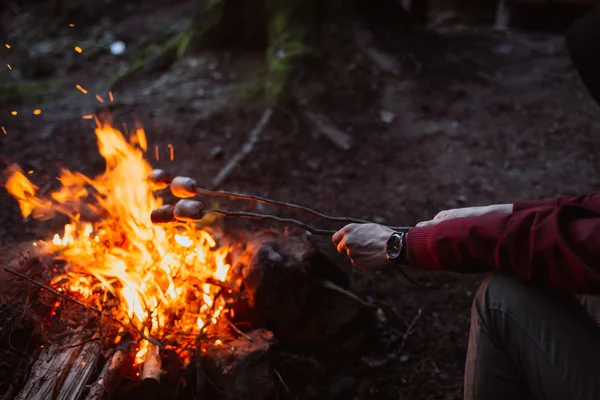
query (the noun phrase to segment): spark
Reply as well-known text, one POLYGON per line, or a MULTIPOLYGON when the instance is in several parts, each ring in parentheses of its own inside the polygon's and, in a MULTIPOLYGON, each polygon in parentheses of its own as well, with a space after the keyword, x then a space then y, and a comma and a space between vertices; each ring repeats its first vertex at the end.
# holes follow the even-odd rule
POLYGON ((7 135, 7 132, 5 127, 3 126, 1 128, 3 133, 5 134, 3 135, 7 135))
POLYGON ((104 103, 104 101, 102 97, 98 94, 96 94, 96 98, 100 103, 104 103))
POLYGON ((16 110, 12 110, 14 111, 11 111, 11 115, 15 116, 19 114, 18 113, 16 110))
POLYGON ((69 27, 73 28, 75 25, 71 23, 70 25, 69 23, 69 27))
POLYGON ((12 47, 8 44, 5 44, 5 46, 8 50, 9 49, 12 47))
POLYGON ((39 109, 35 109, 33 112, 34 115, 39 115, 43 112, 39 109))
POLYGON ((83 119, 87 120, 92 119, 93 119, 93 115, 89 114, 91 115, 83 115, 82 118, 83 119))
POLYGON ((11 70, 12 70, 12 68, 10 64, 7 64, 8 69, 11 70))
POLYGON ((29 170, 28 173, 30 175, 34 173, 34 170, 29 170))
POLYGON ((154 145, 155 154, 155 158, 158 162, 159 160, 159 150, 158 145, 154 145))
POLYGON ((168 146, 170 154, 170 160, 173 161, 174 159, 174 148, 172 144, 168 144, 168 146))
POLYGON ((82 48, 78 46, 75 46, 74 49, 76 52, 81 53, 82 53, 82 48))
POLYGON ((114 102, 114 99, 112 91, 109 91, 108 93, 110 101, 113 102, 114 102))
POLYGON ((86 90, 80 85, 76 85, 76 88, 82 92, 83 94, 87 94, 87 90, 86 90))

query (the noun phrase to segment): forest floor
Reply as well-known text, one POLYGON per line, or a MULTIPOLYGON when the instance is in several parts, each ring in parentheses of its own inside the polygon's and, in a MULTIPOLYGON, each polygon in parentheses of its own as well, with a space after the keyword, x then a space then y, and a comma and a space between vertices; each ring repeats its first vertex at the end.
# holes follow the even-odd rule
MULTIPOLYGON (((327 213, 371 219, 397 225, 410 225, 432 217, 441 209, 590 192, 600 189, 600 165, 595 159, 600 150, 600 115, 571 65, 561 35, 520 32, 495 32, 487 27, 448 26, 377 43, 401 67, 396 75, 384 74, 351 41, 328 54, 328 67, 310 74, 320 76, 321 94, 315 107, 353 137, 353 147, 344 151, 302 124, 285 109, 280 109, 250 156, 225 182, 222 189, 241 191, 312 206, 327 213)), ((161 41, 189 15, 192 3, 155 1, 133 11, 126 9, 113 23, 107 19, 85 26, 74 18, 57 27, 39 25, 39 30, 30 28, 36 19, 31 13, 6 10, 1 21, 11 49, 0 49, 12 67, 0 73, 0 87, 8 88, 15 82, 43 82, 59 93, 55 96, 26 94, 19 99, 0 94, 0 123, 8 133, 0 136, 1 163, 17 163, 32 171, 36 183, 53 178, 62 166, 94 176, 105 167, 96 147, 92 121, 80 118, 105 106, 94 98, 93 88, 131 62, 130 56, 151 37, 161 41), (127 43, 126 56, 118 57, 105 50, 108 43, 118 39, 127 43), (33 73, 19 63, 24 53, 43 62, 33 73), (75 83, 91 90, 86 96, 75 89, 75 83), (77 44, 84 48, 82 55, 71 50, 77 44), (43 36, 44 29, 53 29, 54 35, 43 36), (42 115, 32 115, 32 109, 40 107, 42 115)), ((262 62, 260 53, 190 52, 165 71, 146 71, 114 88, 113 114, 125 121, 140 120, 147 132, 149 144, 159 146, 160 160, 149 154, 152 164, 208 183, 241 145, 260 116, 262 103, 229 100, 225 94, 262 62), (174 146, 174 161, 168 160, 168 144, 174 146), (223 157, 214 157, 219 147, 223 157)), ((399 274, 355 272, 346 260, 333 254, 333 248, 325 239, 319 244, 353 275, 355 290, 362 296, 384 302, 409 322, 421 307, 424 312, 407 344, 404 357, 390 367, 367 375, 358 386, 357 399, 460 399, 471 303, 481 276, 436 275, 410 270, 409 275, 426 284, 427 290, 410 285, 399 274)), ((55 227, 21 219, 16 202, 0 187, 0 246, 8 249, 26 241, 49 236, 55 227)))

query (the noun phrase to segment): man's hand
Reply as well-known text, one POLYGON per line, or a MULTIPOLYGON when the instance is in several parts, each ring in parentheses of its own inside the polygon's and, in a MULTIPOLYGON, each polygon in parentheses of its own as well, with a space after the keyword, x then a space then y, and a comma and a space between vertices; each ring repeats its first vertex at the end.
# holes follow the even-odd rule
POLYGON ((332 239, 339 252, 343 254, 347 254, 353 264, 358 268, 362 270, 382 269, 391 266, 386 254, 386 246, 388 240, 394 232, 394 231, 387 227, 372 223, 366 224, 350 224, 346 226, 333 235, 332 239))
POLYGON ((471 207, 455 209, 440 211, 432 220, 421 222, 415 226, 419 227, 435 225, 445 220, 449 220, 458 218, 478 216, 495 213, 511 213, 513 208, 513 204, 500 204, 496 205, 476 207, 471 207))

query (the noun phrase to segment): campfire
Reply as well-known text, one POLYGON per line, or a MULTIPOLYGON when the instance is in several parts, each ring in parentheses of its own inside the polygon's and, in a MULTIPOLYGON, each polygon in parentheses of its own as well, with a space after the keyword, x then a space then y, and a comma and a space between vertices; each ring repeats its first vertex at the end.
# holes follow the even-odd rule
POLYGON ((331 349, 330 341, 335 340, 343 353, 349 344, 361 346, 376 321, 374 308, 349 292, 347 277, 301 235, 291 235, 273 231, 250 234, 246 232, 224 232, 203 219, 155 224, 152 219, 153 211, 167 209, 158 193, 166 187, 149 178, 156 174, 144 157, 147 147, 145 132, 140 128, 128 138, 110 124, 100 122, 95 130, 99 151, 106 162, 105 173, 93 178, 65 169, 59 174, 60 188, 51 192, 33 184, 17 166, 12 166, 5 187, 18 201, 23 216, 41 220, 68 218, 63 230, 33 243, 39 262, 34 270, 14 274, 40 287, 37 300, 47 305, 41 331, 48 344, 42 346, 16 398, 50 398, 58 392, 65 398, 101 399, 136 394, 145 398, 201 398, 203 394, 212 393, 217 398, 266 398, 281 387, 291 390, 275 367, 275 343, 310 343, 331 349), (343 327, 358 324, 363 331, 359 335, 343 333, 343 327))

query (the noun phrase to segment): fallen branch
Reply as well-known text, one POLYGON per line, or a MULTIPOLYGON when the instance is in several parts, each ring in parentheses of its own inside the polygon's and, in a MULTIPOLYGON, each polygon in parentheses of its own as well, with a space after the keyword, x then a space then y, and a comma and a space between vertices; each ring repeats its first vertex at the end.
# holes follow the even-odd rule
POLYGON ((267 108, 264 112, 258 123, 249 135, 247 142, 243 145, 241 150, 232 157, 230 161, 226 164, 212 181, 212 185, 216 187, 221 185, 231 172, 247 155, 251 153, 255 145, 258 141, 261 135, 271 119, 273 112, 273 108, 267 108))
POLYGON ((274 372, 278 378, 278 379, 285 389, 288 394, 291 393, 289 388, 288 386, 283 379, 279 372, 275 369, 273 369, 274 372))
POLYGON ((348 134, 335 127, 328 118, 313 111, 309 110, 304 110, 302 112, 305 117, 319 132, 327 137, 340 148, 347 151, 352 145, 352 137, 348 134))
POLYGON ((412 333, 416 324, 421 317, 423 312, 423 308, 419 308, 416 315, 413 318, 406 331, 403 336, 402 341, 399 348, 397 353, 400 354, 404 350, 407 340, 412 333))

